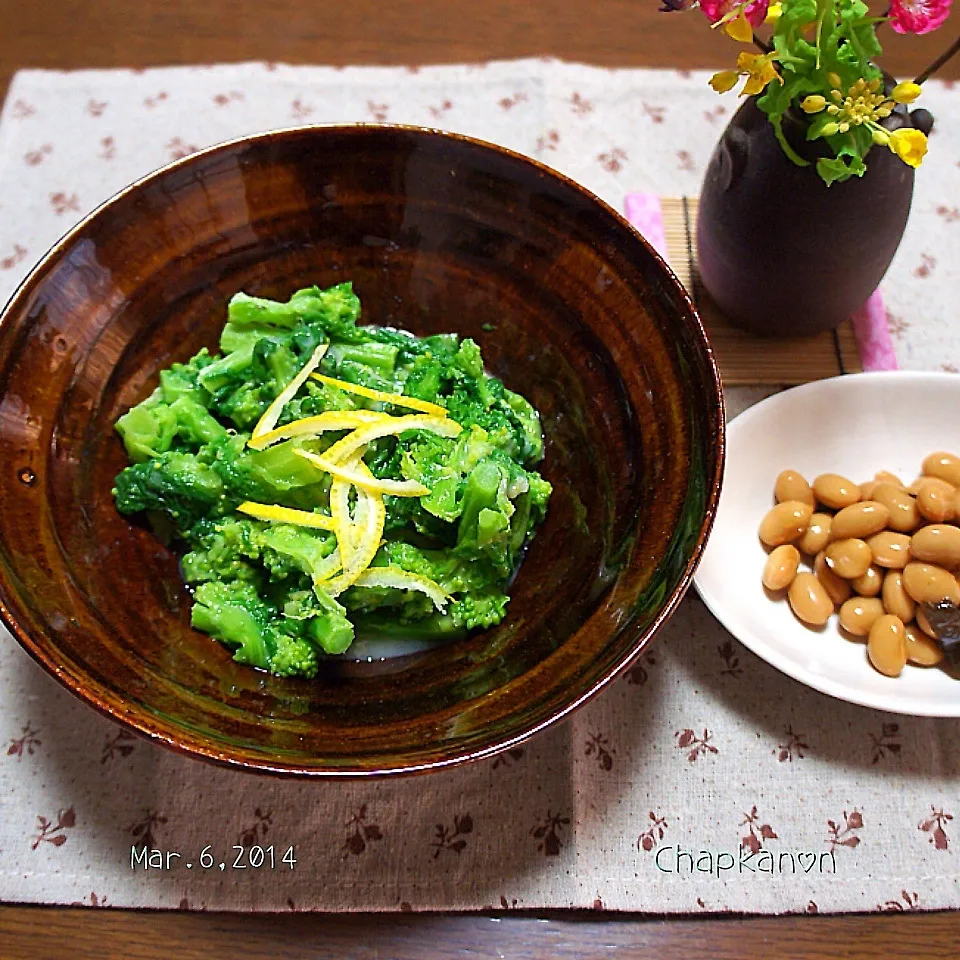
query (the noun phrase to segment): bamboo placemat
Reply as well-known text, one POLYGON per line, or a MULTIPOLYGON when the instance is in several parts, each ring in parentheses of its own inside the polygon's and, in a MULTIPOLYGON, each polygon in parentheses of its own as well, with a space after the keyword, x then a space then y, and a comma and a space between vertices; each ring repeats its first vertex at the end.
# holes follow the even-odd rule
POLYGON ((694 233, 698 200, 694 198, 661 198, 661 204, 669 261, 678 277, 691 294, 709 335, 725 385, 793 385, 847 373, 862 372, 862 366, 851 321, 846 321, 835 331, 828 331, 812 337, 781 339, 761 338, 733 326, 727 321, 700 282, 696 262, 694 233))

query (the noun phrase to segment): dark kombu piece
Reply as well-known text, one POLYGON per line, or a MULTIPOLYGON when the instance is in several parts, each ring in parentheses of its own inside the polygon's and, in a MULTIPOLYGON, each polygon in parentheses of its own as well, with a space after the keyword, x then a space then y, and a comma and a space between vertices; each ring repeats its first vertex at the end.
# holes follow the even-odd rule
POLYGON ((949 664, 956 669, 960 669, 960 608, 949 601, 943 601, 937 604, 927 603, 922 604, 923 609, 949 664))

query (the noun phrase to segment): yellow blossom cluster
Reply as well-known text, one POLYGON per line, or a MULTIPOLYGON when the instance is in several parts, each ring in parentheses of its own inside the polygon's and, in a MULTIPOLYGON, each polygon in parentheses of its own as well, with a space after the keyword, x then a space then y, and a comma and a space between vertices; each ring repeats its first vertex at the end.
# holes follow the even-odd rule
POLYGON ((849 132, 852 127, 865 126, 870 130, 874 143, 889 147, 901 160, 913 167, 919 166, 927 150, 927 140, 923 132, 909 127, 889 131, 879 122, 890 116, 897 104, 911 103, 921 94, 921 87, 915 83, 907 82, 897 84, 888 98, 882 90, 879 77, 868 80, 861 78, 844 91, 840 77, 831 73, 828 78, 832 88, 828 98, 820 95, 808 95, 800 105, 807 114, 826 113, 832 117, 821 129, 822 135, 828 137, 849 132))

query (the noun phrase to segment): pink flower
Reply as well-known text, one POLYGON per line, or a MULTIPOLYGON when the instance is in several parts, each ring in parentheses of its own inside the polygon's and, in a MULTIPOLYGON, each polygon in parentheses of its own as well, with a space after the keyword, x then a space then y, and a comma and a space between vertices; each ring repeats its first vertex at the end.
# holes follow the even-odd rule
MULTIPOLYGON (((713 24, 734 12, 739 12, 739 8, 743 7, 746 19, 750 25, 755 27, 762 23, 766 16, 770 0, 755 0, 745 3, 741 0, 700 0, 699 6, 705 15, 713 24)), ((914 3, 932 3, 945 2, 948 8, 951 0, 913 0, 914 3)), ((893 0, 895 5, 897 0, 893 0)))
POLYGON ((892 29, 898 33, 925 34, 938 28, 949 16, 952 0, 891 0, 889 17, 892 29))

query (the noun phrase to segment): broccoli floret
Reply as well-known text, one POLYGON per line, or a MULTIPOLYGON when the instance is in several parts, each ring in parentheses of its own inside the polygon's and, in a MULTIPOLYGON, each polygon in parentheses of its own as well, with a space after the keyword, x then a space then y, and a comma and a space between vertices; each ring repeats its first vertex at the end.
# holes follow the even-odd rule
POLYGON ((234 657, 236 661, 267 670, 279 676, 315 677, 318 667, 316 647, 310 638, 302 635, 300 624, 295 620, 278 616, 278 611, 264 601, 254 585, 237 581, 229 582, 215 581, 201 584, 196 590, 191 622, 194 627, 235 649, 234 657))
POLYGON ((260 383, 262 391, 268 394, 272 401, 298 373, 302 363, 290 348, 271 339, 262 338, 255 344, 249 375, 260 383))
POLYGON ((514 462, 496 453, 489 458, 480 462, 471 472, 466 482, 458 531, 456 552, 467 557, 477 554, 483 555, 504 578, 514 569, 520 550, 533 528, 543 516, 552 487, 537 474, 526 472, 514 462))
POLYGON ((161 374, 161 385, 143 402, 132 408, 117 421, 116 428, 122 437, 130 459, 136 463, 155 458, 170 450, 177 436, 194 448, 225 435, 226 431, 207 411, 205 404, 209 401, 209 395, 196 384, 200 367, 191 369, 186 365, 176 365, 161 374))
POLYGON ((397 346, 372 341, 358 344, 348 344, 334 343, 324 357, 321 366, 324 372, 344 380, 377 389, 391 389, 398 352, 397 346))
POLYGON ((255 338, 230 337, 230 342, 239 344, 236 350, 204 371, 205 385, 214 392, 212 406, 220 416, 229 418, 238 429, 248 430, 259 420, 271 402, 295 376, 303 362, 287 345, 275 338, 259 336, 255 338))
POLYGON ((169 368, 161 372, 159 376, 163 398, 166 403, 172 404, 182 396, 187 396, 204 407, 208 407, 211 399, 208 391, 199 385, 199 376, 203 369, 215 361, 206 348, 202 348, 187 364, 175 363, 169 368))
POLYGON ((184 394, 174 401, 169 409, 175 416, 178 436, 188 443, 197 447, 220 440, 227 436, 227 431, 204 407, 189 395, 184 394))
POLYGON ((526 473, 529 485, 528 493, 530 501, 530 523, 531 527, 540 523, 545 518, 548 503, 552 490, 552 485, 536 472, 526 473))
POLYGON ((255 324, 291 329, 301 323, 321 329, 328 338, 346 342, 357 342, 363 339, 363 335, 355 326, 360 313, 360 303, 353 291, 351 283, 344 283, 324 290, 314 287, 299 290, 285 303, 252 297, 242 293, 236 294, 229 303, 228 312, 230 322, 240 327, 255 324))
POLYGON ((505 593, 492 589, 470 593, 459 598, 450 605, 448 615, 455 626, 470 630, 479 628, 486 629, 502 621, 505 616, 509 598, 505 593))
POLYGON ((440 394, 443 378, 443 366, 433 355, 425 355, 416 357, 403 383, 403 392, 408 396, 432 402, 442 401, 440 394))
POLYGON ((259 586, 263 578, 254 562, 259 559, 261 551, 260 537, 262 524, 252 519, 229 518, 218 521, 204 520, 194 526, 188 534, 192 549, 181 559, 181 567, 185 580, 189 583, 217 580, 247 580, 259 586))
POLYGON ((485 375, 481 352, 478 344, 470 338, 465 338, 460 344, 458 351, 452 360, 452 366, 461 372, 468 380, 477 383, 478 389, 482 387, 485 375))
POLYGON ((273 445, 262 451, 254 452, 247 448, 247 435, 227 436, 204 447, 199 456, 221 479, 230 510, 246 499, 308 509, 322 502, 330 480, 294 451, 302 446, 313 447, 299 440, 293 440, 273 445))
POLYGON ((269 659, 269 669, 271 673, 284 677, 301 676, 307 678, 315 678, 318 668, 317 654, 315 646, 307 640, 299 636, 292 636, 285 633, 277 633, 275 639, 275 648, 269 659))
POLYGON ((319 588, 293 590, 288 593, 282 608, 285 617, 290 621, 301 622, 304 635, 328 654, 341 654, 349 648, 354 638, 354 626, 347 617, 345 608, 335 599, 319 588))
POLYGON ((480 462, 470 473, 465 486, 462 509, 458 528, 457 551, 463 555, 482 554, 490 560, 503 576, 509 575, 512 566, 509 550, 509 517, 504 515, 497 497, 507 480, 501 467, 491 458, 480 462))
POLYGON ((223 484, 218 474, 192 454, 169 451, 152 460, 125 468, 116 478, 113 494, 120 512, 128 515, 141 511, 166 511, 180 528, 188 527, 217 507, 223 492, 223 484))
POLYGON ((267 338, 279 344, 289 345, 293 340, 293 333, 289 331, 282 331, 270 326, 253 324, 244 326, 228 322, 224 327, 220 339, 220 348, 223 353, 228 354, 238 350, 248 348, 252 350, 261 339, 267 338))
POLYGON ((263 546, 262 562, 274 579, 285 579, 293 575, 305 574, 314 579, 320 575, 322 563, 336 548, 336 539, 331 533, 285 524, 273 524, 261 532, 260 540, 263 546))
POLYGON ((278 426, 300 419, 318 415, 324 412, 357 409, 360 399, 342 390, 310 380, 299 397, 286 404, 278 422, 278 426))
POLYGON ((374 566, 385 565, 394 566, 434 581, 449 595, 454 596, 482 590, 501 579, 485 557, 479 556, 467 559, 448 549, 425 549, 403 541, 391 541, 383 545, 374 562, 374 566))
POLYGON ((197 586, 190 624, 235 649, 234 660, 264 669, 268 667, 268 652, 267 639, 270 620, 276 614, 259 597, 256 586, 240 581, 211 581, 197 586))
POLYGON ((198 383, 206 390, 215 396, 225 387, 241 383, 246 379, 245 375, 252 363, 255 342, 250 342, 229 353, 206 366, 198 375, 198 383))
POLYGON ((524 397, 505 389, 503 399, 510 416, 522 435, 523 445, 521 452, 521 462, 528 466, 538 463, 543 457, 543 440, 541 423, 539 416, 533 407, 524 397))
POLYGON ((328 654, 335 655, 344 653, 352 643, 355 635, 354 626, 347 617, 345 608, 321 589, 313 591, 317 602, 317 613, 306 624, 306 634, 328 654))
POLYGON ((117 420, 115 427, 122 437, 129 458, 136 464, 156 457, 169 450, 177 432, 177 419, 170 407, 164 400, 162 388, 157 388, 151 396, 132 408, 117 420))
POLYGON ((474 426, 464 430, 455 441, 422 431, 403 452, 401 458, 401 471, 403 478, 416 480, 429 488, 431 492, 420 499, 423 509, 444 520, 454 522, 461 515, 463 491, 467 475, 494 450, 485 430, 474 426))
POLYGON ((270 400, 264 396, 259 384, 252 382, 241 382, 236 386, 232 385, 219 392, 213 401, 213 408, 219 416, 229 419, 238 430, 249 431, 256 424, 268 407, 270 400))

